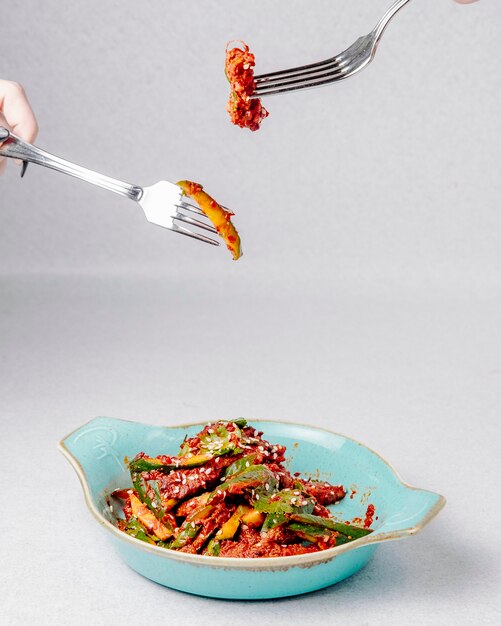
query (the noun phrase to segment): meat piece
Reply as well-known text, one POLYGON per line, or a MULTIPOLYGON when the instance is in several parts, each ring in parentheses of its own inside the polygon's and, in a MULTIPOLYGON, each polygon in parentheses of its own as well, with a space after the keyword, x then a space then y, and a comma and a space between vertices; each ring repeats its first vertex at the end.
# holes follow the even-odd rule
POLYGON ((265 535, 267 540, 272 541, 281 544, 292 544, 301 542, 296 533, 293 532, 283 525, 279 525, 267 531, 265 535))
POLYGON ((162 500, 174 499, 175 500, 184 500, 192 497, 203 491, 210 491, 215 487, 224 471, 233 461, 232 457, 221 456, 213 459, 202 466, 197 468, 182 470, 174 470, 166 474, 156 470, 143 474, 146 480, 156 480, 158 484, 162 500))
POLYGON ((212 514, 208 518, 204 520, 202 528, 200 532, 194 540, 193 545, 198 553, 205 543, 215 530, 221 528, 225 522, 229 519, 233 511, 227 507, 224 501, 216 506, 212 514))
POLYGON ((280 465, 276 463, 270 463, 268 466, 274 473, 279 481, 280 489, 292 489, 296 481, 288 471, 280 465))
POLYGON ((255 57, 244 42, 234 42, 239 45, 231 47, 227 46, 225 72, 230 85, 230 95, 227 108, 232 123, 243 128, 248 128, 252 131, 258 130, 262 121, 268 116, 268 112, 262 105, 260 99, 251 99, 255 86, 254 75, 255 57))
POLYGON ((175 512, 178 517, 187 517, 193 514, 198 510, 202 508, 206 505, 208 497, 205 493, 200 496, 197 496, 185 501, 177 508, 175 512))
POLYGON ((343 499, 346 495, 346 491, 343 486, 339 485, 338 486, 332 485, 326 482, 314 481, 309 481, 301 479, 299 481, 303 486, 307 494, 315 498, 320 505, 327 506, 343 499))
POLYGON ((310 553, 318 551, 317 545, 313 544, 306 546, 302 545, 302 543, 282 544, 266 535, 264 537, 257 531, 248 527, 243 526, 238 541, 227 540, 222 542, 219 555, 223 557, 240 557, 251 558, 288 556, 296 554, 310 553))

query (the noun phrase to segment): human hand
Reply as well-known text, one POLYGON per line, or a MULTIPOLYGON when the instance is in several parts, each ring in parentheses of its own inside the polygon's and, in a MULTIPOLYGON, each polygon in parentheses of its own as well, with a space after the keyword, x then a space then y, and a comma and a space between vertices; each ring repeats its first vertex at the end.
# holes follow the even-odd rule
POLYGON ((454 0, 458 3, 465 4, 476 2, 478 0, 454 0))
MULTIPOLYGON (((34 141, 38 133, 38 125, 34 114, 22 86, 14 82, 0 79, 0 126, 3 126, 17 135, 30 143, 34 141)), ((6 167, 6 159, 0 156, 0 175, 6 167)))

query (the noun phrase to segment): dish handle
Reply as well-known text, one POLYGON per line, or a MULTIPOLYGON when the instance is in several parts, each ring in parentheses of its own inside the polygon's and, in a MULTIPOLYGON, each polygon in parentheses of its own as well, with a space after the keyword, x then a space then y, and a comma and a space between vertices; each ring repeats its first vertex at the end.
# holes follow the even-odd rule
POLYGON ((85 424, 60 441, 58 447, 76 471, 82 483, 82 486, 95 496, 115 481, 120 482, 128 475, 123 453, 123 441, 127 436, 122 427, 122 420, 116 420, 109 418, 98 417, 85 424))

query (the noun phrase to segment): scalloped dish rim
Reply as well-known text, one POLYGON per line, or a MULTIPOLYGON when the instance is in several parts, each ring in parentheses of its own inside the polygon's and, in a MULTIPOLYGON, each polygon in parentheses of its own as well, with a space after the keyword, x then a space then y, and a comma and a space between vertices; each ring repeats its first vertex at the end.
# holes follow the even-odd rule
MULTIPOLYGON (((297 426, 326 433, 348 440, 366 449, 386 465, 401 485, 407 490, 423 492, 437 496, 437 500, 418 523, 408 528, 382 532, 377 531, 354 541, 318 552, 290 556, 253 558, 239 557, 219 557, 179 552, 148 544, 124 533, 104 517, 95 506, 85 472, 79 461, 66 447, 65 441, 89 424, 103 417, 99 416, 91 419, 72 431, 57 443, 57 447, 76 472, 83 490, 86 505, 97 522, 116 538, 129 544, 133 547, 161 558, 179 560, 193 565, 232 569, 263 570, 289 569, 291 567, 308 567, 330 561, 340 555, 363 546, 401 539, 418 533, 439 513, 446 503, 446 498, 442 495, 432 491, 413 486, 403 480, 393 465, 373 449, 355 439, 325 428, 302 423, 279 420, 261 419, 249 420, 251 424, 264 422, 287 426, 297 426)), ((190 422, 177 425, 161 426, 117 418, 104 418, 128 423, 139 424, 147 428, 180 429, 207 425, 207 421, 190 422)))

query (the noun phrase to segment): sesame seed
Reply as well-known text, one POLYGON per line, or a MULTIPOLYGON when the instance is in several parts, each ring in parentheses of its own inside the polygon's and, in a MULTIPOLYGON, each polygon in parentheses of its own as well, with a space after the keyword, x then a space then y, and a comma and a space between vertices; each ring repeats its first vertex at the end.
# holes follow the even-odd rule
POLYGON ((194 528, 195 528, 195 522, 191 522, 191 527, 194 528))
POLYGON ((268 491, 270 488, 270 486, 267 482, 265 485, 265 489, 268 491))
POLYGON ((257 499, 255 500, 259 500, 260 497, 259 494, 256 494, 255 498, 257 499))
POLYGON ((246 461, 245 466, 247 467, 251 466, 250 465, 249 461, 246 461))

